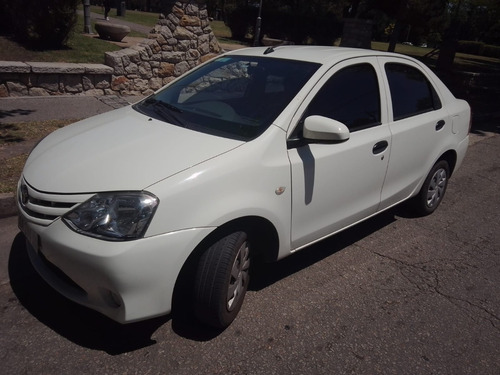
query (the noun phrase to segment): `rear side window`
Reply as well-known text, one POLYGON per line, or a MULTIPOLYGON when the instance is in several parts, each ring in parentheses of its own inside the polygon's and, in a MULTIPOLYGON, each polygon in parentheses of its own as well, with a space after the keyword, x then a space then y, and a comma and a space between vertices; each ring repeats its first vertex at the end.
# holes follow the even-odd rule
POLYGON ((341 69, 335 73, 324 85, 312 101, 309 106, 304 117, 314 115, 318 115, 334 119, 341 122, 347 126, 351 132, 381 124, 380 98, 378 80, 375 70, 370 64, 358 64, 341 69))
POLYGON ((441 108, 441 103, 435 89, 422 72, 415 68, 404 64, 394 63, 389 63, 385 65, 385 69, 389 83, 392 100, 394 120, 398 120, 419 114, 435 110, 441 108))

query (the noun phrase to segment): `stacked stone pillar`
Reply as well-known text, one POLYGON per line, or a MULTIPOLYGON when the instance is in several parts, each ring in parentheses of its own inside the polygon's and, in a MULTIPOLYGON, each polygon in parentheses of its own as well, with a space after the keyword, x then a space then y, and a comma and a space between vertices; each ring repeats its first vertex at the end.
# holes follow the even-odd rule
POLYGON ((122 95, 148 95, 190 69, 220 53, 221 49, 215 36, 210 27, 205 1, 187 0, 178 0, 169 7, 169 11, 166 16, 162 14, 158 22, 151 31, 147 39, 132 47, 115 52, 107 52, 105 56, 106 64, 114 69, 114 73, 111 80, 111 90, 122 95))

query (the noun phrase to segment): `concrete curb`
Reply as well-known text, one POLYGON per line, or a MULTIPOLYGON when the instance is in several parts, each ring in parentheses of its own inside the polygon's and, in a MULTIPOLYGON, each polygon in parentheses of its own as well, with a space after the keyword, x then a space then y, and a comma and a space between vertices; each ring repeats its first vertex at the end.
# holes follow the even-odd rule
POLYGON ((15 194, 11 193, 1 193, 0 196, 0 219, 17 215, 18 211, 15 199, 15 194))

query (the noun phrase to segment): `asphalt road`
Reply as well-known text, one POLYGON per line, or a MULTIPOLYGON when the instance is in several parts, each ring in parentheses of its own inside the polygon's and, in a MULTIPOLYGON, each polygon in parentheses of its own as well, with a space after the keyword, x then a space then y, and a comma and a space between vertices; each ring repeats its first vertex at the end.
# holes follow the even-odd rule
POLYGON ((0 219, 0 305, 0 373, 5 374, 299 374, 500 374, 500 134, 489 136, 475 136, 463 166, 451 179, 447 195, 438 211, 429 217, 415 218, 400 206, 280 262, 262 267, 255 276, 239 318, 224 332, 207 331, 180 317, 165 317, 122 327, 91 311, 67 301, 49 288, 34 272, 27 259, 22 237, 17 231, 15 218, 0 219))

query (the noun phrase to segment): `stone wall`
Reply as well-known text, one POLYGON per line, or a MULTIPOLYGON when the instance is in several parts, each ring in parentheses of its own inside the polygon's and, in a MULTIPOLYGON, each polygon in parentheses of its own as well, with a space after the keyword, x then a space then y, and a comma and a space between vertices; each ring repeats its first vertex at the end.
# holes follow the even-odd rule
POLYGON ((116 93, 111 90, 111 84, 112 76, 114 71, 112 67, 100 64, 74 64, 62 63, 22 62, 0 61, 0 97, 17 96, 44 96, 68 94, 75 94, 96 96, 116 93))
POLYGON ((205 1, 193 0, 179 0, 174 2, 166 17, 162 15, 147 38, 132 47, 105 54, 105 65, 97 64, 79 64, 0 61, 0 97, 15 96, 43 96, 67 94, 84 95, 148 95, 195 66, 219 54, 221 50, 217 40, 210 27, 205 1))
POLYGON ((133 47, 114 52, 107 52, 105 56, 106 64, 115 69, 111 84, 111 89, 123 95, 147 95, 153 92, 190 69, 220 53, 221 49, 215 36, 210 27, 206 5, 194 0, 181 0, 174 3, 171 11, 166 17, 161 15, 159 20, 150 33, 148 38, 133 47))

